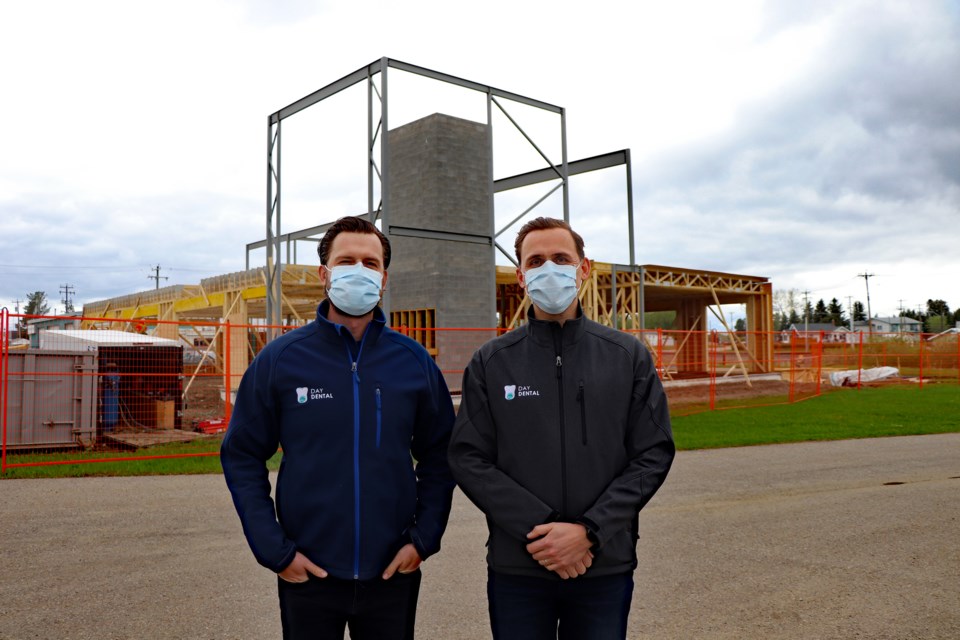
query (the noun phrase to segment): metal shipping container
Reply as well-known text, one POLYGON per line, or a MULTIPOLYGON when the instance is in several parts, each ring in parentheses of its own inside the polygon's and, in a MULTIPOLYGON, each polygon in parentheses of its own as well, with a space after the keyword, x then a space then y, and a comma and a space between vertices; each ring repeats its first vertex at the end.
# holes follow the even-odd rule
POLYGON ((9 371, 6 376, 8 385, 7 402, 9 406, 0 408, 6 410, 6 444, 8 449, 68 447, 89 447, 95 445, 97 425, 97 398, 96 353, 27 350, 29 351, 11 351, 8 356, 9 371))
POLYGON ((73 350, 95 354, 97 358, 96 379, 100 409, 98 430, 102 436, 119 428, 138 429, 180 429, 182 421, 182 389, 183 347, 177 340, 114 330, 53 330, 39 331, 40 349, 73 350))

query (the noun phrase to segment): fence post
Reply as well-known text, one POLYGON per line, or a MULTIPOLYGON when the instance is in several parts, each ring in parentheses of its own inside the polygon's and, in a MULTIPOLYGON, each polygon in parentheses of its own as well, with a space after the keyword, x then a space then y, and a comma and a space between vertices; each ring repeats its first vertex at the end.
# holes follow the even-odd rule
MULTIPOLYGON (((660 376, 662 380, 666 373, 663 360, 663 332, 662 327, 658 327, 657 330, 657 360, 660 370, 660 376)), ((960 336, 958 336, 958 367, 960 367, 960 336)))
POLYGON ((9 329, 8 325, 9 313, 6 307, 0 309, 0 326, 4 332, 0 338, 0 405, 2 405, 2 415, 0 419, 2 423, 2 448, 0 448, 0 474, 4 473, 6 468, 7 436, 8 390, 9 348, 9 329))
POLYGON ((707 338, 710 342, 710 412, 717 408, 717 333, 715 330, 707 334, 707 338))
POLYGON ((821 396, 821 382, 823 358, 825 334, 821 329, 818 350, 816 373, 816 377, 815 396, 821 396))
POLYGON ((919 354, 919 389, 923 389, 923 360, 924 342, 923 333, 922 330, 919 336, 918 350, 919 354))
POLYGON ((864 335, 862 330, 859 335, 858 363, 857 389, 860 390, 861 388, 861 381, 863 362, 863 341, 864 335))
POLYGON ((232 410, 231 395, 231 324, 229 320, 225 321, 226 328, 224 339, 224 363, 225 411, 225 421, 229 424, 232 410))
POLYGON ((798 336, 798 332, 790 332, 790 346, 789 369, 789 388, 788 399, 790 403, 794 403, 794 393, 796 374, 796 351, 795 347, 798 336))

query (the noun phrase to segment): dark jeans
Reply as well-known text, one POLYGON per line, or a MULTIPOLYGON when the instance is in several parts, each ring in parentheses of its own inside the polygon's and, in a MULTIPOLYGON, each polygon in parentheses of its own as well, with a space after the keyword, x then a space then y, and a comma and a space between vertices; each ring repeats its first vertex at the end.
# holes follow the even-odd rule
POLYGON ((594 578, 586 576, 565 580, 559 580, 509 575, 488 570, 488 598, 493 640, 616 640, 626 639, 627 621, 634 586, 632 573, 628 573, 594 578))
POLYGON ((422 573, 418 570, 409 574, 397 573, 387 581, 377 578, 366 581, 343 580, 331 577, 320 579, 311 575, 306 583, 290 583, 278 578, 279 597, 284 640, 343 640, 345 626, 349 626, 351 640, 412 640, 414 636, 415 613, 422 573))

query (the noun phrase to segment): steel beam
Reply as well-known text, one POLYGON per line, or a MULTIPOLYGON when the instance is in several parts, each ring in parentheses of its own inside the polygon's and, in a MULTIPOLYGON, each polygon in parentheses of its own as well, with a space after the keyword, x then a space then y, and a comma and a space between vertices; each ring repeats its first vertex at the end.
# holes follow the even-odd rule
MULTIPOLYGON (((555 179, 559 179, 558 175, 563 169, 562 164, 549 168, 541 169, 501 179, 494 181, 494 191, 498 193, 555 179)), ((567 163, 567 175, 571 176, 606 168, 627 164, 629 160, 629 150, 622 150, 567 163)))

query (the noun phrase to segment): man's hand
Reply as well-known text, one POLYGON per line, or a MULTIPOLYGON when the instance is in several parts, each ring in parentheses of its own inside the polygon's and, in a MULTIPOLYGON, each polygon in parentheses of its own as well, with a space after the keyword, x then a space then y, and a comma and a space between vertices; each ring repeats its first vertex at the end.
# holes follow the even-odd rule
POLYGON ((278 574, 280 578, 288 582, 295 583, 302 583, 308 581, 308 574, 312 574, 317 577, 325 579, 328 575, 326 571, 313 563, 305 556, 298 551, 293 560, 285 569, 278 574))
POLYGON ((415 547, 412 543, 408 543, 399 550, 393 560, 383 573, 382 577, 385 581, 389 579, 398 571, 402 574, 412 573, 419 567, 422 561, 415 547))
POLYGON ((557 522, 538 525, 527 534, 528 539, 537 539, 526 546, 527 552, 545 568, 556 573, 563 579, 572 578, 583 575, 592 564, 593 555, 589 550, 593 543, 588 539, 585 528, 582 524, 557 522))

